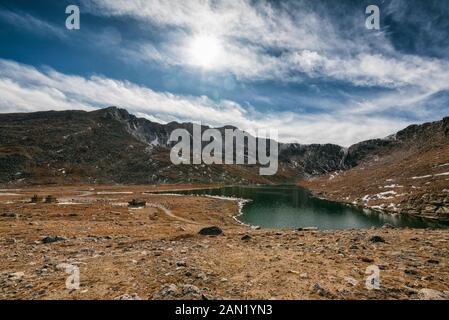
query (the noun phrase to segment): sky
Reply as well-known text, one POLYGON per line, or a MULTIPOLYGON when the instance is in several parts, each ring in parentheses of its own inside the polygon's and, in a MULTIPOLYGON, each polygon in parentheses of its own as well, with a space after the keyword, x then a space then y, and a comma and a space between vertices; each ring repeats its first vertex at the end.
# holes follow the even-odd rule
POLYGON ((162 123, 173 122, 198 122, 213 126, 233 125, 245 130, 278 129, 281 142, 314 143, 333 143, 345 146, 368 139, 385 137, 411 124, 438 120, 449 115, 449 2, 445 0, 296 0, 292 1, 246 0, 41 0, 0 0, 0 113, 58 110, 91 110, 112 106, 124 108, 137 116, 162 123), (380 10, 380 30, 370 30, 365 27, 368 5, 377 5, 380 10), (80 30, 67 30, 67 5, 80 6, 80 30))

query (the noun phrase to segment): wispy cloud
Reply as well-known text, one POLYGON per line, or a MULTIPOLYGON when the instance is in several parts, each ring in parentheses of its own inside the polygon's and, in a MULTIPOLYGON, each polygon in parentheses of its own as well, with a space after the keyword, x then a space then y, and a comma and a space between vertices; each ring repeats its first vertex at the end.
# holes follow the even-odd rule
POLYGON ((386 136, 405 126, 407 122, 378 117, 353 114, 320 114, 303 116, 289 112, 273 113, 263 113, 245 108, 236 102, 224 100, 216 102, 206 97, 185 96, 164 92, 159 92, 129 82, 110 79, 101 76, 83 77, 63 74, 51 69, 41 70, 11 61, 0 59, 0 111, 7 112, 76 109, 90 110, 95 108, 116 105, 126 108, 130 111, 153 120, 165 122, 174 121, 193 121, 215 126, 230 124, 245 129, 278 128, 281 141, 308 143, 334 143, 348 146, 353 143, 370 138, 386 136))
MULTIPOLYGON (((219 73, 228 72, 244 80, 298 81, 305 77, 333 79, 350 83, 357 86, 373 86, 396 87, 412 86, 435 91, 447 89, 449 81, 449 64, 447 60, 417 56, 398 52, 384 32, 374 32, 367 34, 363 23, 365 17, 361 9, 355 17, 350 14, 346 17, 336 16, 320 5, 305 1, 283 2, 277 5, 267 1, 254 2, 245 0, 229 1, 206 1, 202 0, 172 1, 151 0, 147 1, 133 0, 126 1, 84 0, 84 5, 92 12, 99 15, 126 16, 134 18, 157 27, 171 28, 164 41, 157 44, 141 43, 128 50, 129 54, 167 65, 174 65, 189 68, 195 67, 188 52, 190 44, 198 33, 212 35, 221 41, 222 47, 217 61, 209 71, 219 73), (348 21, 355 27, 342 30, 348 21)), ((389 12, 395 12, 395 0, 387 7, 389 12)))
POLYGON ((47 37, 56 37, 60 39, 65 39, 66 35, 63 29, 56 26, 44 20, 32 15, 25 12, 16 12, 8 10, 0 10, 0 19, 10 24, 15 26, 21 30, 25 30, 32 33, 47 37))

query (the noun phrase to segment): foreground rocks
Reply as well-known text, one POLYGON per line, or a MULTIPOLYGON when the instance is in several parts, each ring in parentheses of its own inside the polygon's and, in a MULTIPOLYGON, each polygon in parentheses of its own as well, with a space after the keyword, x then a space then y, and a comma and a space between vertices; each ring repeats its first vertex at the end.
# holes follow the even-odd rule
MULTIPOLYGON (((54 194, 61 200, 59 204, 28 204, 35 190, 25 191, 21 197, 0 199, 0 212, 17 212, 19 217, 0 216, 0 299, 113 299, 128 300, 151 299, 448 299, 449 259, 449 230, 423 230, 382 228, 369 230, 323 231, 251 229, 237 224, 233 217, 239 206, 232 201, 208 198, 153 195, 141 195, 148 187, 131 189, 134 194, 85 195, 86 186, 61 191, 45 190, 45 194, 54 194), (167 211, 151 206, 138 210, 130 210, 126 204, 134 198, 141 198, 149 204, 164 207, 167 211), (380 289, 370 291, 366 286, 367 279, 373 271, 379 270, 380 289), (79 290, 66 287, 67 278, 74 275, 73 270, 79 270, 80 280, 79 290), (53 240, 62 236, 67 240, 43 244, 42 240, 47 237, 53 240), (204 228, 220 236, 204 236, 198 232, 204 228), (61 264, 69 264, 73 273, 66 273, 61 264), (83 204, 70 205, 67 198, 83 204)), ((129 191, 127 187, 113 187, 112 192, 129 191)))
POLYGON ((212 226, 214 227, 208 227, 204 228, 199 231, 199 234, 205 236, 215 236, 222 235, 223 233, 222 229, 216 226, 212 226))

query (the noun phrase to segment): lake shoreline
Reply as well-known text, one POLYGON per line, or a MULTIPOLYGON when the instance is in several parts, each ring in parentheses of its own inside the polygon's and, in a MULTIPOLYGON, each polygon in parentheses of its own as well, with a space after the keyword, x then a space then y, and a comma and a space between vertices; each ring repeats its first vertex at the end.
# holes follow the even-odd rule
MULTIPOLYGON (((7 196, 0 198, 0 286, 0 299, 115 299, 124 295, 137 296, 143 299, 228 299, 420 299, 449 296, 447 281, 449 274, 449 230, 405 229, 382 228, 358 230, 308 231, 249 228, 235 222, 234 217, 239 208, 235 201, 207 197, 142 194, 149 190, 148 186, 85 186, 33 188, 18 190, 19 196, 7 196), (63 262, 79 266, 81 279, 80 290, 66 290, 65 285, 67 274, 56 267, 63 262), (365 286, 367 268, 374 265, 380 267, 381 290, 368 290, 365 286), (44 204, 29 204, 29 200, 36 192, 40 196, 53 194, 60 203, 44 204), (215 237, 202 236, 198 234, 201 228, 217 225, 224 233, 215 237), (147 207, 131 211, 126 205, 133 197, 147 201, 147 207), (50 243, 42 242, 48 237, 60 240, 50 243), (85 195, 87 189, 91 194, 85 195)), ((167 192, 176 187, 167 186, 167 192)))

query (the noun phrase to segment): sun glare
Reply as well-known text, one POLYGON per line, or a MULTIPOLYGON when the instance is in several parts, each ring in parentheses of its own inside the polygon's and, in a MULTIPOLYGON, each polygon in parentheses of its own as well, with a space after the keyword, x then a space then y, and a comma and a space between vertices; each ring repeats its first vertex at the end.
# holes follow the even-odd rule
POLYGON ((191 60, 192 64, 203 68, 210 69, 214 67, 218 63, 218 59, 222 48, 220 42, 216 37, 208 35, 201 35, 195 37, 192 41, 190 47, 190 53, 192 61, 191 60))

